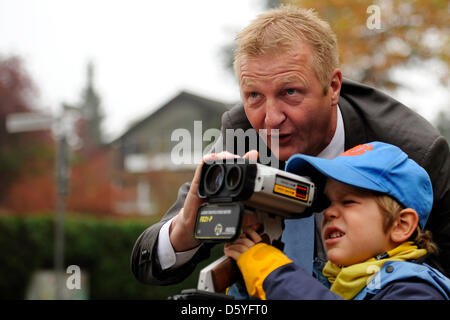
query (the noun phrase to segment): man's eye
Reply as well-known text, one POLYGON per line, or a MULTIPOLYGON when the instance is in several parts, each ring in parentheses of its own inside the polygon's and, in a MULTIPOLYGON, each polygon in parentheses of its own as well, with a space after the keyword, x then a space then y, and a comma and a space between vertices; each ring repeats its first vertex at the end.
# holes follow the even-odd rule
POLYGON ((296 89, 290 88, 291 89, 287 89, 286 92, 287 95, 294 95, 297 91, 296 89))
POLYGON ((249 95, 250 98, 255 99, 259 97, 259 93, 255 92, 251 92, 249 95))

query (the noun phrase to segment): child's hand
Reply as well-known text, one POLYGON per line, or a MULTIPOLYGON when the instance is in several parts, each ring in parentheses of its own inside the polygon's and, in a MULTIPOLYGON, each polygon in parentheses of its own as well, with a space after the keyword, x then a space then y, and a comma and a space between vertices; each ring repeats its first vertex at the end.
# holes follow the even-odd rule
POLYGON ((244 232, 240 237, 240 238, 235 241, 231 243, 226 243, 224 248, 224 252, 226 256, 230 257, 237 261, 241 254, 247 251, 249 248, 262 241, 262 239, 256 231, 251 228, 247 228, 244 232))

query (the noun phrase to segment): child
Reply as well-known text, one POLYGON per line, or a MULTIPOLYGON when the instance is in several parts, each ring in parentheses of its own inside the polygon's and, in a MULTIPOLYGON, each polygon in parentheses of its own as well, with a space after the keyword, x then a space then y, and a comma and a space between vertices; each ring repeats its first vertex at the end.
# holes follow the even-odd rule
POLYGON ((329 260, 322 271, 332 286, 327 288, 292 262, 289 258, 276 248, 261 242, 261 237, 251 229, 246 230, 246 235, 225 246, 225 254, 235 259, 241 271, 248 291, 252 296, 263 299, 448 299, 450 295, 450 281, 438 271, 419 261, 428 253, 436 253, 437 247, 432 243, 429 232, 422 232, 432 207, 433 195, 431 183, 427 173, 397 147, 379 142, 374 142, 351 149, 332 160, 328 160, 304 155, 295 155, 288 160, 285 170, 301 175, 309 175, 320 184, 320 180, 326 179, 324 192, 329 202, 322 219, 322 239, 329 260))

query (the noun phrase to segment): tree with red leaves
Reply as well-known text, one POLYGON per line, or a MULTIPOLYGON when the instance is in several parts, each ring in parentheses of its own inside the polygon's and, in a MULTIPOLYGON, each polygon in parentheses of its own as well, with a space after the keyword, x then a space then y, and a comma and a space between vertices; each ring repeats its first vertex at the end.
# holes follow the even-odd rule
MULTIPOLYGON (((33 193, 34 188, 24 181, 31 178, 37 181, 34 186, 36 190, 51 189, 52 181, 54 151, 54 144, 50 131, 27 132, 21 133, 8 133, 6 126, 6 120, 7 116, 14 113, 35 112, 34 102, 38 96, 37 90, 25 69, 22 60, 18 57, 9 57, 5 58, 0 56, 0 182, 0 207, 9 207, 17 201, 11 199, 11 190, 27 188, 15 194, 19 204, 23 205, 26 193, 33 193), (42 179, 43 173, 50 174, 50 178, 42 179)), ((37 197, 41 203, 44 197, 37 197)), ((49 199, 44 207, 48 209, 49 199)))

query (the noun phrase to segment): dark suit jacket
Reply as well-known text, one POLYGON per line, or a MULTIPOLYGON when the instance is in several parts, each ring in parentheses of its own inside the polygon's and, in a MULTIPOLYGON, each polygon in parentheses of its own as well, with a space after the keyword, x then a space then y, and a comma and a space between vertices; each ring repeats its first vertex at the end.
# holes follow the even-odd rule
MULTIPOLYGON (((349 80, 344 79, 340 96, 339 105, 343 118, 345 130, 345 150, 360 144, 372 141, 380 141, 390 143, 399 147, 426 170, 429 174, 433 183, 434 199, 434 207, 425 228, 433 232, 434 239, 440 249, 440 255, 436 257, 430 257, 428 263, 436 267, 442 266, 441 270, 448 276, 450 275, 450 156, 448 143, 435 128, 419 115, 394 99, 375 89, 349 80)), ((156 245, 160 228, 167 221, 176 215, 183 206, 185 198, 189 189, 189 182, 180 187, 177 200, 160 221, 146 229, 136 241, 131 258, 131 269, 136 278, 143 283, 154 284, 170 284, 182 281, 192 272, 198 263, 208 257, 211 246, 203 245, 191 260, 183 266, 172 271, 161 271, 156 252, 156 245)), ((238 105, 222 115, 222 138, 226 129, 250 129, 251 125, 247 119, 242 105, 238 105)))

